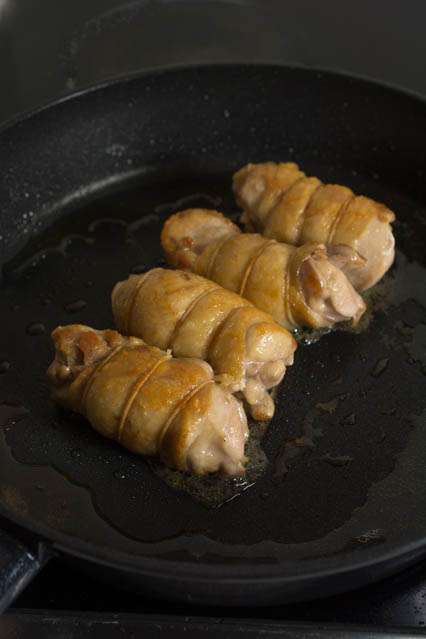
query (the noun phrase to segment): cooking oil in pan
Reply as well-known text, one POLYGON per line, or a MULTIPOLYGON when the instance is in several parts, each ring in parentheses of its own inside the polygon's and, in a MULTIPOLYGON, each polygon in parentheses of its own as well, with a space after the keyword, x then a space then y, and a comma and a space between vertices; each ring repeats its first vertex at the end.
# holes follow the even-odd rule
POLYGON ((29 412, 24 406, 18 403, 12 402, 6 402, 4 401, 0 403, 0 428, 6 429, 11 427, 11 426, 27 416, 29 412))
POLYGON ((315 421, 321 413, 333 414, 341 400, 345 399, 346 395, 339 395, 326 402, 317 402, 305 415, 299 429, 298 436, 293 440, 285 441, 281 444, 273 464, 273 481, 276 483, 282 481, 290 470, 290 466, 303 456, 307 449, 316 447, 316 441, 324 435, 323 430, 314 426, 315 421))
MULTIPOLYGON (((31 360, 37 362, 37 374, 28 372, 32 387, 47 393, 43 376, 53 354, 48 335, 55 325, 76 322, 86 323, 98 328, 111 328, 110 293, 117 280, 125 278, 131 272, 142 272, 154 266, 166 266, 159 244, 161 226, 168 215, 185 206, 207 206, 233 213, 231 199, 197 189, 193 192, 166 199, 165 205, 154 200, 141 202, 141 193, 131 201, 124 195, 89 203, 59 225, 34 238, 33 245, 4 268, 5 280, 10 292, 8 303, 18 309, 15 313, 18 329, 23 307, 28 321, 21 321, 24 337, 30 317, 46 328, 36 336, 28 334, 28 348, 33 350, 26 355, 25 366, 31 360)), ((231 507, 230 501, 239 495, 259 489, 270 499, 284 491, 291 477, 325 472, 356 475, 362 455, 351 455, 344 449, 345 429, 359 430, 365 423, 364 400, 375 388, 385 384, 394 364, 391 355, 396 344, 417 362, 426 360, 422 350, 425 314, 414 327, 401 321, 400 329, 386 325, 384 332, 375 333, 374 341, 384 348, 374 350, 374 360, 367 350, 362 356, 363 379, 351 381, 339 359, 328 385, 320 385, 321 378, 305 384, 314 397, 300 397, 300 405, 288 400, 300 392, 294 382, 298 361, 297 352, 294 366, 289 368, 278 393, 279 414, 270 427, 250 422, 251 437, 246 450, 250 459, 245 477, 226 481, 216 476, 200 478, 169 470, 154 462, 150 462, 154 473, 175 490, 186 493, 206 505, 231 507), (355 388, 351 406, 347 407, 338 388, 348 385, 355 388), (337 438, 337 444, 330 439, 328 430, 332 425, 337 438)), ((397 306, 412 298, 424 309, 426 305, 424 267, 409 262, 400 254, 395 268, 373 289, 364 295, 369 309, 358 326, 337 326, 334 332, 351 334, 354 339, 375 330, 376 315, 388 313, 390 303, 397 306), (423 281, 423 289, 411 280, 423 281)), ((392 468, 393 456, 403 449, 411 426, 399 425, 399 440, 395 435, 396 427, 389 425, 389 433, 380 430, 381 426, 361 434, 368 442, 363 454, 368 461, 375 458, 367 456, 384 440, 393 442, 389 454, 392 458, 379 472, 386 475, 392 468)), ((321 351, 322 356, 328 355, 327 348, 333 349, 333 331, 298 332, 300 353, 307 345, 315 351, 319 340, 329 346, 321 351)), ((118 467, 110 470, 115 483, 124 488, 129 477, 129 470, 117 462, 118 467)), ((366 489, 354 504, 348 499, 347 511, 339 515, 340 519, 330 520, 330 526, 336 526, 349 516, 352 509, 366 499, 366 489)), ((377 406, 378 412, 391 411, 399 400, 396 391, 377 406)), ((78 445, 71 448, 70 456, 75 464, 81 464, 85 449, 78 445)), ((5 348, 0 354, 12 367, 24 365, 23 361, 15 362, 12 350, 5 348)), ((114 524, 106 504, 96 506, 102 517, 114 524)), ((294 484, 286 494, 290 509, 294 484)), ((382 416, 390 422, 399 417, 390 413, 382 416)), ((372 477, 380 476, 371 461, 372 477)), ((303 512, 303 506, 296 505, 293 510, 303 512)), ((67 475, 73 479, 73 467, 67 475)), ((352 357, 359 358, 355 350, 352 357)))
POLYGON ((245 453, 248 458, 245 475, 241 477, 231 478, 223 478, 217 474, 201 477, 170 469, 158 462, 151 461, 151 467, 168 485, 175 489, 186 491, 194 499, 210 507, 217 507, 233 499, 238 495, 253 486, 265 470, 268 460, 261 446, 261 440, 267 428, 268 424, 264 422, 257 422, 249 418, 248 420, 250 436, 245 449, 245 453))
POLYGON ((84 300, 83 299, 79 299, 68 303, 64 306, 64 310, 69 314, 74 314, 79 312, 83 310, 87 307, 88 303, 84 300))
POLYGON ((0 406, 0 434, 0 499, 16 515, 23 516, 68 534, 75 535, 75 514, 78 513, 78 524, 85 537, 96 543, 122 546, 123 550, 137 551, 138 544, 106 521, 104 515, 97 510, 92 491, 86 487, 86 491, 58 468, 37 464, 22 463, 14 458, 6 442, 5 433, 25 420, 31 418, 30 412, 24 407, 15 403, 3 402, 0 406))
MULTIPOLYGON (((57 324, 82 321, 84 312, 94 319, 86 322, 98 328, 102 328, 112 325, 109 310, 109 296, 115 282, 129 273, 142 273, 154 266, 168 266, 162 255, 159 243, 160 230, 165 218, 181 207, 194 205, 198 202, 205 206, 220 206, 222 199, 219 195, 213 195, 200 191, 153 206, 153 211, 139 215, 136 219, 126 220, 114 215, 99 213, 96 207, 90 206, 93 217, 85 215, 80 223, 73 217, 72 225, 49 230, 43 240, 37 242, 35 252, 26 251, 24 255, 6 265, 4 272, 12 282, 36 276, 40 270, 48 271, 49 263, 61 259, 72 262, 75 251, 81 254, 80 264, 68 272, 68 283, 77 291, 73 300, 70 294, 59 302, 56 291, 49 290, 41 296, 43 306, 49 307, 49 315, 57 308, 57 324), (87 266, 93 258, 89 256, 92 249, 99 255, 99 238, 107 243, 109 255, 117 255, 117 267, 120 261, 125 261, 125 268, 120 271, 110 264, 109 282, 98 283, 98 265, 106 256, 94 259, 89 281, 87 266), (96 293, 98 299, 103 297, 102 304, 92 301, 87 289, 96 293), (86 289, 84 298, 78 296, 77 287, 72 286, 74 282, 86 289), (146 242, 146 233, 153 235, 154 230, 155 240, 146 242), (85 274, 83 279, 79 277, 80 267, 85 274), (75 317, 67 318, 64 313, 75 317), (100 318, 107 317, 107 323, 100 318)), ((186 492, 193 498, 208 506, 216 507, 251 487, 263 473, 267 463, 266 456, 259 444, 267 426, 249 419, 250 438, 245 452, 249 458, 244 478, 224 479, 217 474, 201 478, 165 468, 161 463, 149 460, 152 470, 172 488, 186 492)), ((33 321, 26 328, 27 334, 33 336, 50 332, 42 321, 33 321)))
POLYGON ((26 327, 26 331, 28 335, 33 336, 41 335, 45 333, 46 333, 46 329, 45 325, 41 322, 35 321, 36 322, 32 322, 26 327))

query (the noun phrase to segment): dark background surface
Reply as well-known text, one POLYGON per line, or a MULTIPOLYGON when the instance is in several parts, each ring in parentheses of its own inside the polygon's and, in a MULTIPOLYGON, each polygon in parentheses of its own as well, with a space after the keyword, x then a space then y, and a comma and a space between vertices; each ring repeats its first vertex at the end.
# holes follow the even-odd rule
MULTIPOLYGON (((62 96, 114 77, 166 66, 223 62, 281 62, 343 71, 394 84, 426 96, 426 1, 379 0, 345 3, 337 0, 294 2, 271 0, 190 1, 170 0, 123 2, 100 0, 77 0, 62 2, 55 0, 0 0, 0 73, 1 80, 0 123, 62 96)), ((420 627, 426 623, 426 564, 420 564, 408 572, 358 592, 312 603, 258 610, 227 610, 228 617, 273 619, 277 621, 308 621, 321 624, 328 622, 420 627)), ((79 610, 177 615, 224 616, 224 611, 188 609, 146 599, 105 586, 71 569, 61 560, 48 565, 17 601, 4 632, 11 636, 24 627, 19 612, 23 609, 79 610)), ((155 622, 146 636, 155 636, 155 622)), ((103 627, 101 636, 108 637, 108 627, 103 627)))
POLYGON ((139 0, 124 2, 113 0, 39 0, 0 0, 0 63, 1 81, 0 122, 58 97, 108 79, 162 66, 223 62, 281 62, 349 72, 394 84, 426 94, 426 3, 422 0, 360 0, 353 2, 305 0, 301 2, 284 0, 139 0))

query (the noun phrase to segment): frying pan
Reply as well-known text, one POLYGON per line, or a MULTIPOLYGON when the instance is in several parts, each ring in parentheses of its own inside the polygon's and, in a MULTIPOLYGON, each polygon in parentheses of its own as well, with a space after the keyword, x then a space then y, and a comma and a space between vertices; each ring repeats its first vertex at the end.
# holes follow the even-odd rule
POLYGON ((366 584, 399 570, 426 555, 426 221, 425 204, 426 104, 419 98, 356 78, 298 68, 262 66, 224 66, 169 70, 136 77, 73 96, 10 124, 0 132, 0 249, 1 253, 0 410, 0 513, 6 534, 2 536, 3 607, 53 553, 61 552, 122 585, 178 600, 224 605, 260 605, 320 597, 366 584), (370 311, 360 330, 333 330, 320 337, 302 333, 296 357, 277 394, 276 414, 260 443, 267 459, 254 479, 224 483, 212 477, 199 484, 175 473, 163 478, 157 467, 97 435, 83 419, 56 408, 48 397, 44 375, 53 353, 49 333, 56 325, 75 322, 111 328, 110 291, 116 281, 164 262, 158 240, 163 221, 174 211, 191 205, 217 208, 237 219, 230 186, 232 173, 248 161, 296 160, 306 172, 385 202, 397 215, 395 230, 398 252, 394 267, 368 297, 370 311), (284 453, 308 429, 313 442, 295 458, 284 453))

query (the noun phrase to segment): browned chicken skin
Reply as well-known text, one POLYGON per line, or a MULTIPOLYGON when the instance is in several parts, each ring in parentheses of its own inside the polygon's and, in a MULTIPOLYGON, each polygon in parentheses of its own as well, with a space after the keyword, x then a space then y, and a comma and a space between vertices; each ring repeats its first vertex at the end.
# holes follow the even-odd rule
POLYGON ((394 259, 394 239, 390 225, 395 219, 395 214, 382 204, 363 196, 357 196, 347 187, 329 184, 325 185, 316 177, 308 177, 293 162, 281 163, 268 162, 256 164, 248 164, 233 176, 233 188, 237 202, 244 211, 241 220, 245 225, 246 230, 260 232, 266 237, 298 246, 307 243, 322 243, 326 245, 341 245, 355 249, 364 260, 364 266, 354 269, 348 263, 343 270, 356 290, 362 291, 374 285, 390 267, 394 259))
POLYGON ((244 474, 244 448, 248 433, 246 417, 240 402, 222 386, 214 381, 212 369, 205 361, 189 358, 177 358, 134 337, 127 338, 112 330, 98 331, 82 325, 70 325, 56 328, 52 334, 56 355, 47 372, 52 397, 57 402, 87 417, 93 428, 106 437, 115 440, 133 452, 144 455, 157 456, 168 466, 201 475, 216 471, 228 476, 244 474))
POLYGON ((195 357, 204 359, 212 365, 218 379, 232 392, 242 392, 249 405, 250 411, 254 418, 262 420, 272 418, 274 411, 274 404, 267 390, 275 386, 282 380, 287 366, 292 364, 296 343, 292 336, 267 314, 259 310, 243 298, 200 276, 182 271, 157 268, 140 275, 132 275, 126 280, 117 284, 112 293, 112 309, 117 328, 123 333, 140 337, 147 342, 165 350, 170 348, 176 357, 195 357))
POLYGON ((241 233, 239 228, 218 212, 204 209, 189 209, 169 217, 163 228, 161 238, 163 248, 170 264, 202 275, 250 300, 255 306, 268 313, 285 328, 292 329, 304 326, 316 328, 330 326, 334 323, 350 319, 357 321, 365 310, 365 304, 340 269, 333 264, 335 259, 340 266, 349 263, 354 270, 362 266, 363 261, 353 249, 328 253, 323 244, 309 244, 298 248, 268 239, 258 234, 241 233))

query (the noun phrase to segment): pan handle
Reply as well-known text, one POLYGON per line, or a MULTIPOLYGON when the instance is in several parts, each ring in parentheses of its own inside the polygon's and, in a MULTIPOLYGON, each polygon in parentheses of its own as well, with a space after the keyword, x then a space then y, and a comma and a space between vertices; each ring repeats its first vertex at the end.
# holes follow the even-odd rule
POLYGON ((39 543, 35 553, 28 547, 4 531, 0 529, 0 613, 4 611, 36 575, 50 556, 44 543, 39 543))

